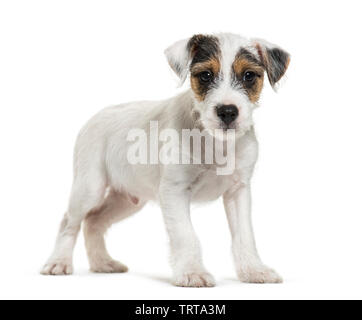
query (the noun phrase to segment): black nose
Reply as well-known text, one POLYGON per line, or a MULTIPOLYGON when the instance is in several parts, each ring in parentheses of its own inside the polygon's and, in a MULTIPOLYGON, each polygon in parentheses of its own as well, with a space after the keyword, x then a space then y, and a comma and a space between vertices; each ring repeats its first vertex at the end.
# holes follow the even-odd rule
POLYGON ((236 119, 239 113, 237 107, 234 105, 220 105, 222 106, 218 106, 216 110, 217 114, 218 117, 227 125, 228 125, 236 119))

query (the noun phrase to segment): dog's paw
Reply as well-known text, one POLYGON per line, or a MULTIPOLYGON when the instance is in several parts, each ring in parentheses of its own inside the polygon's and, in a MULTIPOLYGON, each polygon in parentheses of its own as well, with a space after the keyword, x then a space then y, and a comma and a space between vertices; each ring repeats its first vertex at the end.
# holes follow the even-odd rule
POLYGON ((240 281, 248 283, 282 283, 283 281, 282 277, 276 272, 272 269, 266 266, 261 264, 262 265, 244 267, 239 269, 238 272, 238 276, 240 280, 240 281))
POLYGON ((214 287, 215 285, 215 281, 212 275, 206 272, 187 272, 189 273, 184 273, 176 276, 173 281, 176 286, 183 287, 214 287))
POLYGON ((43 275, 69 275, 73 273, 73 269, 72 262, 68 260, 53 260, 55 261, 50 261, 46 263, 40 273, 43 275))
POLYGON ((93 272, 98 273, 123 273, 128 271, 128 267, 125 265, 117 261, 113 260, 101 260, 91 264, 90 270, 93 272))

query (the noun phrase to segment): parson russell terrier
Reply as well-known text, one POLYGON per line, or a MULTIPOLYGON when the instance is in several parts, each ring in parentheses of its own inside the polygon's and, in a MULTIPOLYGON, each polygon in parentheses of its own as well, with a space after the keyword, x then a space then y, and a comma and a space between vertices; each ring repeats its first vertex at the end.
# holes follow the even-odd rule
MULTIPOLYGON (((113 224, 130 216, 138 211, 150 200, 156 200, 160 204, 170 241, 174 285, 189 287, 211 287, 216 283, 203 265, 200 246, 190 219, 190 202, 211 201, 222 196, 232 236, 232 250, 238 277, 242 282, 257 283, 278 283, 283 279, 272 269, 263 264, 257 253, 251 222, 251 206, 250 181, 258 152, 258 145, 253 129, 252 112, 257 107, 265 72, 272 87, 283 77, 290 61, 289 54, 275 45, 259 39, 249 39, 233 34, 218 34, 213 35, 198 35, 177 42, 164 51, 169 63, 182 82, 189 78, 192 88, 172 98, 161 102, 134 102, 106 108, 92 118, 81 131, 76 142, 74 160, 74 177, 69 206, 61 224, 54 251, 40 273, 47 275, 64 275, 73 273, 72 260, 73 250, 83 219, 85 242, 91 270, 95 272, 114 273, 127 271, 127 267, 111 258, 106 249, 104 235, 107 229, 113 224), (230 174, 217 174, 218 164, 201 162, 188 164, 160 163, 130 163, 127 150, 131 146, 128 135, 133 128, 144 129, 146 139, 150 137, 150 122, 157 122, 160 130, 170 128, 177 132, 187 129, 200 129, 215 140, 223 141, 222 146, 229 139, 233 139, 235 146, 235 168, 230 174), (223 136, 229 131, 234 131, 233 137, 223 136)), ((206 149, 204 141, 200 147, 206 149)), ((189 156, 193 157, 191 150, 189 156)))

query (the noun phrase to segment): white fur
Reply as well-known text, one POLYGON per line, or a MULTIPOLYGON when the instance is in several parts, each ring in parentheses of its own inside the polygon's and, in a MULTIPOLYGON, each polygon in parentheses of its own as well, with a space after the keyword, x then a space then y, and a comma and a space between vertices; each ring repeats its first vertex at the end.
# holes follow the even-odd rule
MULTIPOLYGON (((141 209, 147 201, 154 200, 160 203, 170 240, 172 264, 174 275, 174 285, 199 287, 215 285, 214 279, 204 267, 201 256, 200 245, 190 220, 190 202, 195 201, 209 201, 223 196, 233 241, 233 252, 237 273, 241 281, 250 282, 280 282, 281 278, 272 270, 263 265, 257 253, 250 219, 250 180, 257 157, 258 147, 252 124, 252 112, 256 105, 250 102, 245 93, 235 91, 230 85, 229 76, 232 62, 238 49, 242 46, 255 50, 251 40, 228 34, 220 34, 219 37, 222 56, 221 66, 225 81, 202 102, 196 101, 191 89, 173 98, 158 102, 137 102, 106 108, 92 118, 80 132, 75 148, 74 159, 74 180, 68 209, 61 225, 54 251, 42 271, 43 274, 59 275, 72 273, 72 253, 81 222, 85 221, 84 231, 91 270, 98 272, 123 272, 127 270, 126 266, 113 260, 106 251, 103 235, 110 225, 127 217, 141 209), (239 109, 240 116, 237 121, 236 168, 232 175, 222 176, 215 175, 215 165, 131 165, 127 160, 127 133, 134 128, 142 128, 146 131, 151 120, 158 120, 160 128, 172 128, 179 131, 184 128, 193 128, 195 123, 191 115, 196 109, 201 114, 201 122, 206 129, 214 129, 219 127, 219 123, 212 110, 218 103, 235 104, 239 109)), ((182 40, 165 51, 171 66, 177 62, 180 68, 178 74, 183 82, 186 77, 189 61, 189 56, 186 50, 187 40, 182 40)))

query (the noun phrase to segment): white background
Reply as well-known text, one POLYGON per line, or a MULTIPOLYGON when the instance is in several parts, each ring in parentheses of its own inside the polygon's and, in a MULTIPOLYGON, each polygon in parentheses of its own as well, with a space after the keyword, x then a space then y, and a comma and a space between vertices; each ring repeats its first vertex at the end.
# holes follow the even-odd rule
POLYGON ((19 1, 13 0, 0 2, 0 128, 1 150, 0 183, 1 195, 0 230, 0 298, 28 298, 167 299, 182 298, 197 299, 362 298, 362 199, 362 114, 360 73, 362 65, 360 1, 185 1, 19 1), (139 214, 112 228, 108 235, 108 246, 112 255, 130 267, 130 273, 114 275, 94 275, 89 273, 82 234, 77 244, 74 257, 75 275, 67 277, 45 277, 37 274, 52 250, 59 223, 66 208, 72 178, 72 151, 77 132, 90 116, 105 106, 133 100, 166 98, 177 93, 175 78, 172 74, 163 55, 163 50, 174 41, 199 33, 224 31, 264 38, 281 46, 292 54, 288 78, 276 95, 266 83, 261 107, 256 111, 255 120, 260 146, 260 156, 253 182, 253 218, 259 252, 264 261, 282 274, 285 282, 279 285, 242 284, 236 280, 230 252, 230 237, 221 201, 194 208, 193 220, 202 244, 205 264, 216 277, 218 286, 210 289, 184 289, 171 286, 167 239, 160 211, 156 205, 149 205, 139 214))

